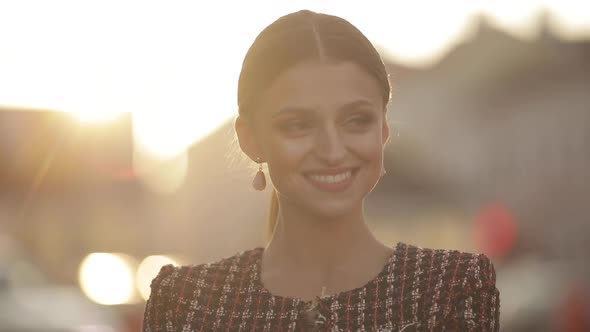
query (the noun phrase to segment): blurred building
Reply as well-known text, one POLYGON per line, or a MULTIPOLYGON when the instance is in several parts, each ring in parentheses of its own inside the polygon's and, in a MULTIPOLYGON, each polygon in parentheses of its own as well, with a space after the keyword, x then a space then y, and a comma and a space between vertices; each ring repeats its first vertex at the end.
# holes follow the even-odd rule
MULTIPOLYGON (((503 323, 513 331, 533 328, 527 324, 556 307, 572 279, 590 285, 590 265, 585 257, 590 250, 587 206, 590 198, 590 42, 563 42, 545 30, 534 40, 522 40, 493 29, 483 22, 472 39, 453 50, 443 60, 430 68, 416 69, 388 63, 394 90, 388 116, 393 132, 386 156, 387 175, 369 198, 368 215, 379 236, 389 243, 400 240, 426 246, 480 251, 473 235, 478 215, 489 205, 504 207, 516 227, 515 236, 502 257, 495 257, 502 300, 503 323), (540 297, 525 297, 518 286, 531 280, 531 291, 540 297), (535 313, 525 308, 536 302, 535 313)), ((98 251, 123 252, 138 257, 158 253, 175 253, 194 263, 212 260, 264 243, 268 193, 258 193, 249 188, 255 165, 241 156, 234 140, 232 123, 228 123, 189 149, 188 170, 182 187, 171 194, 150 192, 133 168, 133 142, 130 116, 104 126, 81 126, 62 113, 0 110, 0 230, 21 243, 36 264, 56 282, 75 283, 79 261, 88 253, 98 251)), ((163 163, 153 171, 166 172, 168 165, 163 163)))

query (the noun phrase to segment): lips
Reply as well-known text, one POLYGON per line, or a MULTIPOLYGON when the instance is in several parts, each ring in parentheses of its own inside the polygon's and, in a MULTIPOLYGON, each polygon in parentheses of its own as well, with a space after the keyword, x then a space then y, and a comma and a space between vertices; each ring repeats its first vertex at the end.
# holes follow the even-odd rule
POLYGON ((333 175, 312 174, 308 175, 308 177, 315 181, 323 182, 328 183, 336 183, 341 182, 351 177, 352 175, 352 171, 348 171, 346 172, 333 175))
POLYGON ((313 186, 322 191, 331 192, 338 192, 346 190, 352 183, 357 170, 357 168, 344 168, 342 169, 333 169, 319 170, 305 173, 306 178, 313 186))

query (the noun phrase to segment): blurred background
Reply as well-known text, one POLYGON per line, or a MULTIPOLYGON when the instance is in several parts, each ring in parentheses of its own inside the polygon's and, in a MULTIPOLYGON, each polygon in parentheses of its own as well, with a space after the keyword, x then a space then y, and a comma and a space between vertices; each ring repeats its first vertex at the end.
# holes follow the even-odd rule
POLYGON ((590 6, 584 1, 364 1, 353 5, 338 1, 301 1, 294 3, 266 1, 169 2, 133 1, 0 1, 0 331, 139 331, 150 282, 163 264, 195 264, 216 260, 265 243, 267 206, 270 192, 256 192, 249 186, 256 167, 241 155, 235 143, 232 121, 236 113, 237 80, 243 56, 259 31, 281 15, 304 8, 342 16, 360 28, 379 49, 391 74, 394 90, 388 116, 394 133, 386 152, 387 174, 369 198, 367 216, 378 237, 391 245, 401 241, 421 246, 487 253, 494 261, 501 298, 502 331, 590 331, 590 6))

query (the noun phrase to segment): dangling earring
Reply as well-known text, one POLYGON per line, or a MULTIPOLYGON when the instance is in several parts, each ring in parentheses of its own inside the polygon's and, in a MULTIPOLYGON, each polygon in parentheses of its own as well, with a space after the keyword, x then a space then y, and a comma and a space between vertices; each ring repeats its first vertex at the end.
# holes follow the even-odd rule
POLYGON ((262 169, 262 162, 261 164, 260 159, 258 156, 257 161, 259 164, 259 169, 254 178, 252 182, 252 185, 254 189, 258 191, 262 191, 265 189, 266 185, 266 179, 264 173, 262 169))

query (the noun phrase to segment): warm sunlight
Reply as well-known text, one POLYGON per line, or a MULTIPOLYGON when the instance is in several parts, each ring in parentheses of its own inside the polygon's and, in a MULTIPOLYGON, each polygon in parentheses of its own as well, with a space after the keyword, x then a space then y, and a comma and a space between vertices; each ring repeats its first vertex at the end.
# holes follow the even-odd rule
POLYGON ((537 36, 537 25, 536 21, 541 13, 542 9, 538 4, 538 0, 522 0, 518 1, 506 0, 497 0, 493 1, 483 1, 481 9, 484 16, 494 26, 521 38, 531 39, 537 36))
POLYGON ((578 40, 584 38, 589 38, 590 34, 590 2, 586 1, 572 0, 544 0, 544 6, 551 14, 550 22, 555 33, 562 38, 569 40, 578 40))
POLYGON ((148 150, 147 152, 141 147, 136 147, 133 156, 133 166, 138 178, 140 182, 152 191, 162 194, 167 194, 172 193, 179 189, 184 183, 187 175, 188 167, 188 153, 185 151, 178 153, 174 156, 168 156, 164 159, 157 156, 154 157, 148 150))
POLYGON ((360 3, 321 1, 278 2, 269 0, 200 2, 184 1, 167 3, 135 1, 82 2, 70 0, 52 1, 9 1, 0 3, 0 105, 64 111, 71 113, 83 122, 110 121, 119 114, 132 113, 135 144, 153 158, 166 160, 182 153, 190 146, 236 114, 236 86, 242 59, 248 47, 259 31, 278 16, 303 8, 340 15, 357 25, 390 59, 412 66, 422 66, 434 63, 472 31, 474 16, 483 15, 495 25, 516 35, 528 38, 536 33, 536 19, 543 8, 549 9, 551 26, 564 38, 577 38, 590 35, 590 9, 574 0, 479 1, 453 0, 441 2, 427 1, 387 2, 371 0, 360 3))
POLYGON ((119 112, 114 112, 104 111, 101 109, 97 109, 93 107, 86 107, 78 111, 70 111, 69 113, 76 119, 81 123, 86 124, 99 124, 108 123, 114 121, 124 114, 119 112))
POLYGON ((449 1, 415 1, 397 2, 369 1, 362 6, 346 6, 342 15, 348 18, 364 32, 384 53, 389 58, 394 61, 411 66, 425 66, 435 63, 451 48, 466 37, 473 27, 470 18, 477 12, 476 1, 451 0, 449 1))

